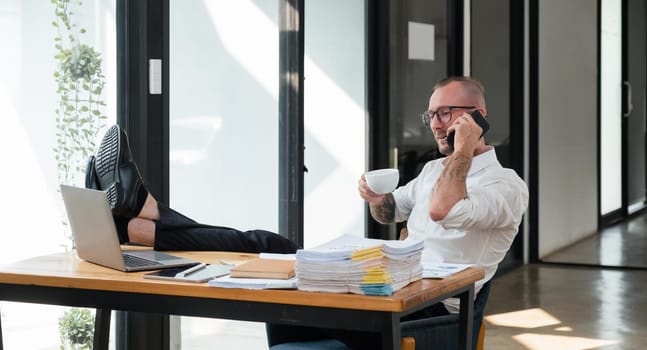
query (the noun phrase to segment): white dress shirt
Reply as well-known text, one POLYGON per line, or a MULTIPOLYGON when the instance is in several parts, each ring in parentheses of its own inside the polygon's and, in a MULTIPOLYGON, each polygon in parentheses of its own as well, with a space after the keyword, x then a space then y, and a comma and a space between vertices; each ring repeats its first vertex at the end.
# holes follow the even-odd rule
MULTIPOLYGON (((444 219, 434 222, 429 215, 429 203, 431 191, 444 168, 445 157, 428 162, 417 177, 393 192, 396 207, 395 218, 398 223, 407 220, 408 238, 422 240, 426 243, 422 259, 440 262, 472 264, 484 268, 486 277, 476 283, 475 293, 479 291, 482 285, 493 277, 499 264, 509 249, 517 233, 521 221, 528 204, 528 192, 527 185, 513 170, 502 167, 497 158, 493 147, 474 158, 466 180, 467 198, 456 203, 444 219)), ((454 313, 458 312, 459 299, 453 298, 444 302, 449 311, 454 313)))

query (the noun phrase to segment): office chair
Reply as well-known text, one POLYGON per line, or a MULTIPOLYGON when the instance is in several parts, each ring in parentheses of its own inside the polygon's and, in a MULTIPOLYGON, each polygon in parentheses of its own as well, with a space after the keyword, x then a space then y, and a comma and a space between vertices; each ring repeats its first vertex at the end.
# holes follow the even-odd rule
MULTIPOLYGON (((433 317, 410 321, 405 321, 401 323, 401 334, 403 339, 411 337, 415 340, 415 348, 420 349, 456 349, 456 340, 458 336, 459 317, 458 314, 449 314, 451 315, 433 317)), ((490 290, 490 280, 483 285, 476 298, 474 304, 473 335, 472 348, 478 350, 482 350, 484 346, 484 340, 486 328, 483 318, 484 309, 488 299, 490 290)))

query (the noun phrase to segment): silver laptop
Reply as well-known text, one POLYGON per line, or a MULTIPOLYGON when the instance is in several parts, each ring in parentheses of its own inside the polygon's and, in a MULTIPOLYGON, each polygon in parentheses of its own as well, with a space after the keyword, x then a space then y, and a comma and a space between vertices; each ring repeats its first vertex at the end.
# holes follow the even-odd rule
POLYGON ((78 256, 84 260, 100 265, 123 271, 138 271, 159 269, 197 264, 199 262, 152 250, 136 251, 122 251, 119 241, 111 210, 109 206, 107 196, 105 192, 90 189, 61 185, 61 190, 75 243, 78 256))

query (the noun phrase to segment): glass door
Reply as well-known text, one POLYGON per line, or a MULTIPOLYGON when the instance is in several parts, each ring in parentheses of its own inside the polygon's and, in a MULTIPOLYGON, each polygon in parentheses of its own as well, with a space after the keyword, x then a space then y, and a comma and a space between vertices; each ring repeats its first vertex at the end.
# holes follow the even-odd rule
POLYGON ((437 146, 430 130, 421 122, 420 114, 427 109, 431 90, 436 82, 448 76, 448 48, 449 44, 448 13, 448 1, 434 1, 414 0, 391 4, 397 8, 392 10, 400 15, 391 19, 391 34, 407 40, 394 40, 391 44, 390 117, 390 158, 391 166, 397 166, 400 170, 402 185, 416 176, 425 162, 442 156, 437 152, 437 146))
MULTIPOLYGON (((378 3, 369 5, 369 70, 370 74, 368 78, 369 90, 368 101, 370 121, 369 131, 370 139, 370 151, 368 155, 368 169, 396 167, 400 170, 400 185, 404 184, 416 176, 426 161, 439 157, 431 131, 421 123, 420 115, 427 107, 432 87, 439 80, 448 76, 450 69, 449 61, 450 43, 456 44, 456 32, 449 30, 448 11, 450 1, 435 1, 412 0, 399 2, 390 2, 386 5, 378 3)), ((367 236, 386 239, 396 239, 404 223, 393 225, 381 225, 371 218, 367 210, 367 236)))
POLYGON ((278 1, 188 1, 170 1, 169 39, 170 51, 169 81, 170 157, 169 175, 171 206, 200 222, 242 229, 263 229, 276 232, 278 228, 278 50, 278 1))
MULTIPOLYGON (((114 0, 98 1, 38 1, 4 0, 0 2, 0 25, 3 35, 0 41, 0 107, 3 136, 0 140, 0 158, 3 164, 0 179, 4 204, 1 216, 3 224, 3 243, 0 247, 0 265, 36 256, 72 250, 73 244, 59 188, 60 183, 83 187, 87 157, 94 152, 106 126, 116 122, 116 6, 114 0)), ((75 330, 59 328, 59 318, 76 316, 66 307, 25 303, 0 302, 3 344, 6 349, 54 349, 63 348, 61 332, 75 330)), ((112 340, 109 347, 114 348, 112 340)))
POLYGON ((627 214, 630 215, 644 208, 646 203, 647 183, 646 171, 647 147, 646 89, 647 83, 647 72, 646 68, 647 46, 645 39, 646 23, 647 15, 645 2, 640 0, 626 0, 624 35, 626 44, 623 49, 624 55, 623 61, 626 69, 623 69, 624 92, 623 101, 623 114, 626 120, 626 162, 627 214))
POLYGON ((601 0, 600 68, 600 187, 600 215, 608 221, 623 216, 622 183, 622 120, 621 116, 622 106, 622 43, 621 39, 622 29, 621 0, 601 0))
POLYGON ((601 33, 600 64, 601 70, 600 93, 601 117, 600 140, 600 213, 602 226, 606 226, 621 220, 645 207, 647 187, 645 175, 647 166, 645 100, 646 72, 645 68, 646 44, 644 39, 645 25, 645 5, 643 1, 622 0, 602 0, 601 5, 601 33))
MULTIPOLYGON (((243 230, 260 229, 277 232, 279 191, 278 171, 279 51, 279 0, 254 1, 248 0, 205 1, 170 0, 169 5, 169 93, 169 194, 171 207, 200 222, 243 230)), ((187 349, 198 348, 218 338, 218 347, 230 349, 257 349, 266 347, 265 327, 263 323, 181 317, 181 332, 171 339, 172 343, 187 349)))
POLYGON ((305 1, 304 64, 304 160, 307 171, 304 175, 304 247, 317 246, 342 234, 364 236, 363 201, 357 193, 357 181, 365 169, 366 141, 366 51, 365 11, 366 0, 335 0, 331 1, 305 1))

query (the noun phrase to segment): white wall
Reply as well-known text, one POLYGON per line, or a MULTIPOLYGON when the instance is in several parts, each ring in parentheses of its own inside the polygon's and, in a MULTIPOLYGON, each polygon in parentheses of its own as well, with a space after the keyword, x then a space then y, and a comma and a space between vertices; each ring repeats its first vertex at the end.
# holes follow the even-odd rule
POLYGON ((560 248, 568 245, 596 231, 598 212, 597 199, 598 195, 597 180, 597 79, 597 0, 541 0, 539 4, 539 131, 538 191, 539 253, 540 258, 560 248))

